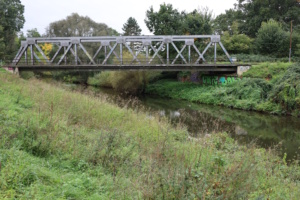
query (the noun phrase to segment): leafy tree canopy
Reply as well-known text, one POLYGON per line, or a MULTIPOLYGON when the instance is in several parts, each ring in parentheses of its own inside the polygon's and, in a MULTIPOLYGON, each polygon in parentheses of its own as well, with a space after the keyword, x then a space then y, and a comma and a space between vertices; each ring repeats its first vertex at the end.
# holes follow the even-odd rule
POLYGON ((195 10, 192 12, 185 15, 183 23, 183 30, 184 34, 199 35, 212 34, 212 20, 213 20, 212 16, 212 12, 211 12, 206 8, 207 9, 199 10, 195 10))
POLYGON ((132 17, 131 16, 123 26, 122 30, 124 31, 123 35, 126 36, 130 36, 141 35, 141 33, 142 29, 139 26, 135 18, 132 17))
POLYGON ((244 20, 240 27, 240 31, 250 36, 254 37, 260 27, 262 23, 268 21, 269 19, 273 19, 280 22, 288 23, 292 20, 294 20, 295 25, 299 25, 300 21, 300 2, 297 0, 270 0, 266 1, 256 0, 238 0, 238 4, 236 6, 237 10, 240 10, 242 14, 240 19, 244 20))
POLYGON ((0 0, 0 53, 0 59, 12 59, 14 51, 16 50, 15 38, 17 33, 18 32, 22 29, 25 22, 25 19, 23 15, 24 11, 24 7, 21 3, 20 0, 0 0))
POLYGON ((276 21, 271 19, 267 22, 263 22, 261 27, 258 31, 255 44, 256 44, 257 51, 262 54, 270 54, 278 56, 286 55, 289 47, 288 37, 288 33, 283 30, 281 24, 276 21))
POLYGON ((41 37, 40 33, 38 32, 37 28, 32 28, 34 29, 27 30, 27 37, 41 37))
POLYGON ((296 27, 300 25, 300 2, 297 0, 270 0, 266 1, 258 0, 237 0, 237 2, 234 9, 226 10, 226 13, 218 16, 215 21, 214 26, 216 32, 221 33, 224 31, 230 31, 230 27, 235 20, 239 23, 239 33, 243 33, 253 38, 256 36, 257 32, 261 26, 262 22, 266 22, 271 19, 273 19, 283 24, 283 28, 287 30, 289 26, 291 20, 293 20, 296 27))
POLYGON ((252 39, 248 36, 244 34, 239 34, 238 31, 238 24, 237 22, 233 22, 230 31, 226 31, 224 32, 222 37, 221 38, 223 44, 226 48, 229 53, 237 54, 238 53, 250 53, 252 46, 253 39, 252 39))
POLYGON ((102 23, 98 23, 86 16, 84 17, 76 13, 73 13, 65 19, 51 23, 47 29, 47 32, 46 30, 48 36, 56 37, 60 37, 81 36, 86 36, 84 37, 95 36, 116 35, 118 35, 117 31, 107 26, 106 24, 102 23))
POLYGON ((184 17, 184 13, 180 13, 177 9, 174 9, 172 5, 164 3, 160 5, 160 8, 158 12, 155 12, 152 6, 151 6, 149 10, 146 11, 146 17, 145 21, 146 25, 150 32, 151 32, 155 35, 178 35, 182 34, 182 29, 184 17))

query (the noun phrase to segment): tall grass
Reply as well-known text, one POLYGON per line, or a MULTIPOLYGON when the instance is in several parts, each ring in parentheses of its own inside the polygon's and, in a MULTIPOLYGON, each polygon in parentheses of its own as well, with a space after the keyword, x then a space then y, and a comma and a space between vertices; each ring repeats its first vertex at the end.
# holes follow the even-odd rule
POLYGON ((98 97, 90 97, 76 92, 72 92, 35 80, 25 81, 3 72, 0 76, 0 160, 1 164, 0 175, 0 199, 6 199, 147 199, 236 199, 240 198, 253 199, 261 198, 280 199, 296 199, 300 195, 299 184, 299 166, 295 165, 287 166, 285 160, 274 155, 271 151, 238 145, 229 137, 225 134, 219 134, 198 140, 189 139, 187 131, 181 127, 173 128, 166 120, 150 117, 146 114, 137 110, 119 108, 98 97))

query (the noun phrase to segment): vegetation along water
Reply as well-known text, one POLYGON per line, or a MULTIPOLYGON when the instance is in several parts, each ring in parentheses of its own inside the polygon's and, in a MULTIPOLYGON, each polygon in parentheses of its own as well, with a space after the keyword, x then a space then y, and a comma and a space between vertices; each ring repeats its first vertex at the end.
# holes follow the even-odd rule
POLYGON ((0 105, 1 169, 0 180, 0 198, 34 198, 38 199, 69 198, 77 199, 90 198, 98 199, 143 198, 204 198, 213 199, 221 197, 230 199, 241 198, 270 198, 297 199, 300 193, 299 188, 299 165, 295 163, 287 164, 286 157, 277 157, 274 152, 252 146, 239 145, 226 134, 214 134, 203 139, 191 139, 186 129, 180 126, 174 128, 164 118, 150 117, 143 112, 137 110, 122 108, 107 102, 106 98, 87 96, 78 92, 74 92, 36 80, 26 81, 1 71, 0 105))
MULTIPOLYGON (((238 0, 234 7, 215 17, 210 9, 196 9, 192 11, 180 11, 171 4, 162 3, 156 11, 151 5, 145 12, 145 24, 152 35, 221 35, 221 40, 230 55, 236 57, 239 62, 252 64, 252 68, 237 81, 226 85, 208 85, 190 82, 178 82, 176 78, 180 76, 188 77, 192 72, 167 73, 138 71, 114 72, 48 72, 44 73, 30 72, 20 74, 25 80, 6 72, 2 67, 10 65, 24 39, 36 37, 129 36, 137 36, 143 33, 135 18, 129 16, 120 33, 102 22, 97 22, 88 17, 73 13, 65 18, 49 24, 45 33, 39 33, 36 27, 21 33, 25 21, 24 8, 20 0, 0 0, 0 199, 257 199, 300 199, 299 139, 300 95, 300 3, 296 0, 278 1, 238 0), (148 94, 138 100, 109 96, 96 88, 83 89, 58 83, 48 83, 40 79, 46 76, 66 82, 110 87, 119 93, 132 94, 148 94)), ((46 53, 33 55, 27 49, 28 57, 33 57, 42 65, 44 57, 53 58, 58 48, 55 44, 35 44, 46 53)), ((134 53, 140 60, 146 56, 146 51, 131 43, 134 53)), ((90 55, 95 55, 100 46, 91 44, 85 46, 90 55)), ((222 63, 226 57, 221 48, 217 48, 217 63, 222 63)), ((194 44, 202 50, 208 45, 208 40, 195 40, 194 44)), ((209 48, 205 56, 206 62, 214 61, 213 48, 209 48)), ((105 52, 98 52, 94 59, 98 61, 105 59, 105 52)), ((132 53, 123 48, 123 59, 129 58, 132 53)), ((82 49, 78 48, 78 58, 85 59, 82 49)), ((178 55, 178 51, 172 51, 169 56, 172 60, 178 55)), ((119 62, 116 56, 106 61, 110 63, 119 62)), ((191 53, 192 60, 198 59, 199 54, 191 53)), ((182 49, 184 44, 179 44, 177 49, 182 49)), ((165 55, 163 49, 157 55, 165 55)), ((70 53, 66 59, 74 59, 70 53)), ((181 63, 180 56, 176 62, 181 63)), ((160 60, 155 58, 153 64, 160 60)), ((188 53, 187 47, 183 54, 188 53)))

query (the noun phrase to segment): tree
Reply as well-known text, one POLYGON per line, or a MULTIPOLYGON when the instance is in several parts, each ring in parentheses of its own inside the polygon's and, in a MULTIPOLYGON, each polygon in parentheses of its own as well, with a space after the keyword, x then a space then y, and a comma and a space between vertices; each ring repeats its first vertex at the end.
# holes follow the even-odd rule
MULTIPOLYGON (((117 31, 109 27, 103 23, 98 23, 86 16, 81 16, 76 13, 74 13, 64 19, 50 23, 46 31, 46 35, 50 37, 77 37, 75 36, 82 37, 101 36, 114 35, 119 35, 117 31)), ((59 79, 68 80, 66 79, 72 80, 76 80, 73 82, 87 82, 88 77, 94 74, 94 72, 56 72, 54 76, 55 76, 59 79)), ((99 44, 93 43, 88 44, 84 44, 85 49, 89 52, 90 55, 94 55, 99 47, 99 44)), ((42 47, 43 49, 52 50, 49 53, 49 57, 53 57, 58 48, 56 45, 51 46, 47 45, 42 47)), ((78 49, 78 57, 84 62, 90 61, 80 47, 78 49)), ((103 60, 105 56, 103 50, 102 50, 95 59, 95 61, 99 60, 103 60)), ((69 54, 72 56, 67 56, 67 59, 73 59, 73 54, 69 54)), ((62 50, 57 58, 63 54, 62 50)), ((109 64, 110 60, 107 61, 109 64)))
POLYGON ((123 35, 126 36, 134 36, 141 35, 141 31, 142 31, 137 22, 135 18, 132 17, 131 16, 123 26, 122 30, 124 31, 123 35))
POLYGON ((263 22, 260 29, 258 30, 257 37, 255 43, 257 51, 262 54, 271 54, 277 56, 283 56, 287 54, 289 46, 288 37, 288 33, 283 30, 281 24, 274 20, 270 20, 267 22, 263 22))
POLYGON ((146 25, 150 32, 154 33, 154 35, 179 35, 183 34, 182 29, 184 17, 184 13, 179 13, 178 9, 173 9, 173 7, 170 3, 166 5, 165 3, 160 5, 160 8, 158 12, 155 12, 152 6, 151 6, 149 10, 146 11, 146 17, 145 21, 146 25))
POLYGON ((225 31, 223 35, 221 39, 221 40, 223 44, 226 48, 226 50, 230 53, 236 54, 241 53, 250 53, 252 43, 253 39, 252 39, 248 36, 244 34, 236 34, 230 35, 229 32, 225 31))
POLYGON ((296 26, 300 24, 300 2, 297 0, 270 0, 266 1, 258 0, 238 0, 238 4, 236 4, 236 9, 242 13, 239 17, 242 23, 240 25, 240 31, 254 38, 256 34, 262 23, 262 22, 266 22, 271 19, 281 22, 284 24, 288 24, 292 20, 294 20, 294 25, 296 26))
POLYGON ((32 37, 30 38, 37 37, 41 37, 40 33, 38 32, 37 28, 32 29, 28 30, 27 31, 27 37, 32 37))
MULTIPOLYGON (((240 19, 241 12, 234 9, 230 9, 225 11, 225 14, 221 14, 217 16, 215 20, 213 22, 213 26, 214 32, 221 35, 225 31, 230 32, 228 33, 232 34, 232 32, 231 28, 234 22, 237 22, 238 24, 242 23, 240 19)), ((240 34, 239 28, 238 31, 240 34)))
POLYGON ((23 27, 25 20, 23 15, 24 11, 24 7, 21 3, 20 0, 0 0, 0 51, 2 52, 6 52, 1 55, 0 54, 0 59, 9 60, 11 60, 14 56, 14 54, 17 49, 16 42, 15 44, 15 39, 17 36, 17 32, 19 32, 23 27))
POLYGON ((300 44, 296 44, 296 49, 295 54, 298 56, 300 56, 300 44))
POLYGON ((207 9, 199 10, 195 10, 192 12, 185 15, 182 27, 183 27, 183 33, 190 35, 205 35, 212 34, 212 12, 211 12, 206 8, 207 9))
POLYGON ((76 13, 73 13, 65 19, 59 21, 53 22, 48 27, 46 32, 47 36, 56 37, 61 37, 82 36, 87 37, 94 36, 118 35, 118 32, 113 29, 108 27, 106 24, 102 23, 98 23, 94 21, 88 17, 83 17, 76 13))

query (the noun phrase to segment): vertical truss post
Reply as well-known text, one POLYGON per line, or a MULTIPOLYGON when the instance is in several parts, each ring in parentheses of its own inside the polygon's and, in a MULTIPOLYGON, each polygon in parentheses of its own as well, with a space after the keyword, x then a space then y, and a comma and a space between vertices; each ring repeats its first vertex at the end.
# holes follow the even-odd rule
MULTIPOLYGON (((80 44, 80 38, 72 38, 71 43, 72 44, 74 45, 74 50, 75 64, 76 66, 78 64, 78 60, 79 60, 78 56, 78 52, 77 45, 80 44)), ((72 50, 71 51, 72 53, 72 50)))
MULTIPOLYGON (((67 56, 64 57, 65 65, 67 65, 67 56)), ((64 46, 64 55, 66 55, 67 51, 66 53, 67 49, 66 46, 65 48, 64 46)))
POLYGON ((167 63, 169 66, 169 43, 167 43, 167 63))
POLYGON ((164 39, 164 43, 165 43, 167 47, 167 51, 166 53, 167 55, 166 54, 167 58, 167 65, 169 65, 169 43, 173 42, 172 41, 172 37, 165 37, 164 39))
POLYGON ((217 57, 217 43, 214 43, 214 62, 216 65, 217 57))
POLYGON ((28 65, 27 51, 26 49, 24 53, 25 57, 25 64, 28 65))
POLYGON ((31 65, 34 65, 34 58, 33 45, 30 45, 31 61, 31 65))
POLYGON ((30 45, 31 60, 31 65, 34 65, 34 56, 33 45, 37 44, 36 43, 35 39, 30 38, 28 39, 27 40, 27 44, 30 45))
POLYGON ((214 43, 214 62, 216 65, 217 57, 217 43, 221 42, 220 41, 220 35, 214 35, 212 36, 211 37, 211 42, 214 43))
POLYGON ((191 62, 191 46, 188 46, 188 52, 189 50, 188 57, 188 61, 190 65, 191 62))
POLYGON ((79 64, 78 63, 78 59, 77 48, 77 44, 74 44, 75 60, 75 65, 79 64))
POLYGON ((188 62, 190 65, 191 61, 191 46, 194 46, 194 40, 192 39, 188 40, 186 40, 185 43, 186 46, 187 44, 188 48, 188 62))
POLYGON ((143 43, 143 45, 146 49, 146 60, 145 60, 147 64, 149 60, 149 47, 151 44, 151 40, 144 40, 143 43))
POLYGON ((120 45, 120 64, 123 65, 123 45, 126 41, 125 42, 125 38, 121 37, 117 37, 116 39, 116 43, 120 45))
POLYGON ((122 52, 123 48, 123 44, 121 42, 120 47, 120 62, 122 66, 123 64, 123 50, 122 52))

